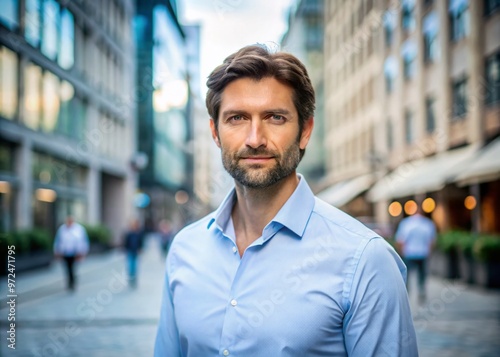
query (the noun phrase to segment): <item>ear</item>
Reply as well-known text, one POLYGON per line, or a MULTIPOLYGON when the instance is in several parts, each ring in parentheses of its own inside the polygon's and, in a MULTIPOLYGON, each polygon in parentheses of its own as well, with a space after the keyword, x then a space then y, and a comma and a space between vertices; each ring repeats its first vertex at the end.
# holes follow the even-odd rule
POLYGON ((213 118, 210 118, 210 126, 212 137, 215 143, 219 148, 221 147, 217 130, 213 118))
POLYGON ((310 116, 304 123, 300 140, 299 145, 300 149, 305 149, 309 141, 314 125, 314 118, 310 116))

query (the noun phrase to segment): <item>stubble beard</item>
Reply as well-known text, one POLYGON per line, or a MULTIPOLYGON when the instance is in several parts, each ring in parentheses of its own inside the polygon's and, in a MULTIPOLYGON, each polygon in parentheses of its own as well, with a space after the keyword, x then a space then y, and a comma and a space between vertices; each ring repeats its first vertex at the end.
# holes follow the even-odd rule
POLYGON ((300 150, 298 142, 294 142, 290 147, 286 149, 282 155, 276 152, 263 149, 246 148, 234 153, 232 153, 222 147, 222 159, 225 170, 239 183, 243 186, 250 188, 254 188, 258 189, 267 188, 277 183, 291 174, 295 171, 300 161, 300 150), (272 156, 276 163, 270 167, 259 164, 245 165, 240 163, 241 158, 250 156, 264 156, 268 157, 272 156))

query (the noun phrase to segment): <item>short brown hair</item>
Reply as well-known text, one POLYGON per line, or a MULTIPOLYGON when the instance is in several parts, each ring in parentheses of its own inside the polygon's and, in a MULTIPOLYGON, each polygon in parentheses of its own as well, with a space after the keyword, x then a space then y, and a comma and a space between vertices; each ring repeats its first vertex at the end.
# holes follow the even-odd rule
POLYGON ((282 52, 271 53, 268 48, 260 45, 252 45, 244 47, 235 53, 227 57, 222 64, 215 68, 208 78, 207 83, 208 90, 206 98, 206 105, 210 116, 214 121, 216 129, 218 128, 218 119, 221 102, 221 96, 226 86, 233 81, 242 78, 251 78, 257 80, 267 77, 272 77, 284 84, 290 86, 293 90, 293 101, 298 113, 299 121, 299 134, 301 134, 304 123, 306 120, 314 115, 315 105, 315 93, 306 69, 304 65, 294 56, 290 54, 282 52))

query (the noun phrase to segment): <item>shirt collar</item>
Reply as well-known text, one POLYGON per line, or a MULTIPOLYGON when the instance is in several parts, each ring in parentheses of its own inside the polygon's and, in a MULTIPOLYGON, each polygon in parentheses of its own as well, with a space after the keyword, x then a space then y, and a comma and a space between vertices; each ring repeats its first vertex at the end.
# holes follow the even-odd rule
MULTIPOLYGON (((276 222, 294 232, 297 236, 301 238, 304 232, 314 207, 315 201, 314 196, 308 184, 301 174, 297 174, 299 178, 299 183, 296 189, 271 221, 276 222)), ((222 231, 226 228, 231 214, 235 196, 235 187, 228 194, 218 208, 214 213, 207 226, 208 229, 215 222, 218 229, 222 231)))

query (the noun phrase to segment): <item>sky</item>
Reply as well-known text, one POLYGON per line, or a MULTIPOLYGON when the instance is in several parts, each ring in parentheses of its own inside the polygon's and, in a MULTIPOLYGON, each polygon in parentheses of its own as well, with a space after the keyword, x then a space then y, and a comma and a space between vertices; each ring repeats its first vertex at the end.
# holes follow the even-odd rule
POLYGON ((212 70, 221 63, 229 55, 244 46, 256 43, 265 43, 269 45, 278 44, 281 38, 286 31, 288 14, 291 7, 295 0, 178 0, 178 10, 181 24, 198 24, 202 25, 201 36, 201 87, 204 96, 206 79, 212 70))

